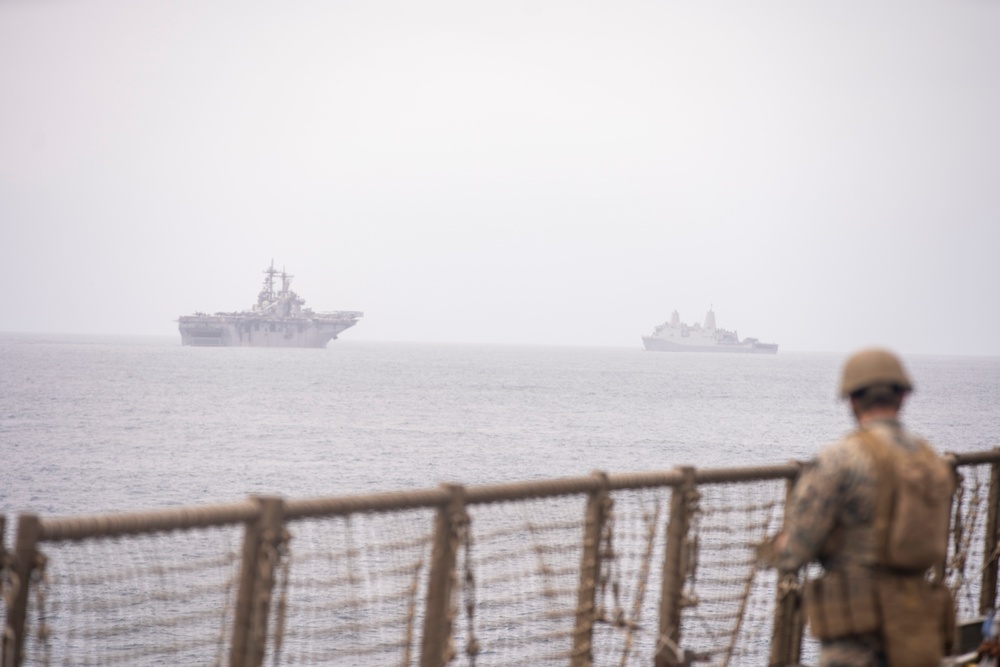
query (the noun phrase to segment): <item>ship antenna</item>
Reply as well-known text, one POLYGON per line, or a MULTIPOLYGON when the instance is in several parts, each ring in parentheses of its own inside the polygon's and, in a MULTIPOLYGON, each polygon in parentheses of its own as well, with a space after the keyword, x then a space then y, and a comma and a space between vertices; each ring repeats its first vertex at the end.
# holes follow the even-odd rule
POLYGON ((274 268, 274 262, 272 257, 270 267, 264 270, 264 272, 267 276, 265 280, 265 292, 266 290, 268 300, 273 300, 273 282, 274 276, 277 272, 274 268))

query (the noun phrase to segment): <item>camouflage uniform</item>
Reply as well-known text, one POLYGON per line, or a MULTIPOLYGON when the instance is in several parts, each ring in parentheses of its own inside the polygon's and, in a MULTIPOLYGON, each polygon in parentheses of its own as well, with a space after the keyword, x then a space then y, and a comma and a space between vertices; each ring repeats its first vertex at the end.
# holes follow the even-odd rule
MULTIPOLYGON (((825 447, 818 456, 815 464, 804 473, 795 487, 786 515, 785 529, 787 544, 778 555, 779 569, 794 571, 817 559, 826 570, 846 569, 855 567, 872 568, 877 564, 878 550, 873 523, 876 500, 876 466, 857 436, 849 437, 825 447), (843 539, 829 540, 832 532, 840 526, 843 530, 843 539)), ((821 653, 821 667, 879 667, 886 664, 878 632, 870 635, 853 636, 823 642, 821 653)), ((883 440, 912 451, 917 451, 919 439, 907 432, 895 418, 869 421, 864 428, 883 440)))

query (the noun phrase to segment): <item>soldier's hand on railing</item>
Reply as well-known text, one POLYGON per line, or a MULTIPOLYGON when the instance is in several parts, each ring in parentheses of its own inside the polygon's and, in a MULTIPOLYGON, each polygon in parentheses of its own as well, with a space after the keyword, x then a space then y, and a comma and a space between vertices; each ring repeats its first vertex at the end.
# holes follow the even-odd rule
POLYGON ((778 555, 786 540, 783 533, 778 533, 756 545, 755 552, 757 567, 763 569, 770 569, 778 566, 778 555))

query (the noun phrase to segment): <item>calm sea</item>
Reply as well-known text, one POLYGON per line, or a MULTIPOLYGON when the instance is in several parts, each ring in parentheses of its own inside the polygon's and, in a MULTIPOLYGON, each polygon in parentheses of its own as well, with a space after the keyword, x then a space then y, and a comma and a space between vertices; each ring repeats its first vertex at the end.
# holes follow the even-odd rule
MULTIPOLYGON (((0 339, 0 511, 10 516, 25 511, 61 515, 234 501, 254 492, 299 497, 432 487, 444 481, 471 484, 664 468, 685 464, 708 467, 761 464, 811 458, 818 447, 852 427, 847 411, 834 395, 841 355, 781 353, 771 356, 646 353, 643 349, 435 344, 334 341, 326 350, 216 349, 181 347, 178 338, 111 338, 5 334, 0 339)), ((1000 358, 916 356, 905 359, 918 387, 903 416, 910 427, 931 439, 941 450, 970 451, 1000 446, 1000 358)))

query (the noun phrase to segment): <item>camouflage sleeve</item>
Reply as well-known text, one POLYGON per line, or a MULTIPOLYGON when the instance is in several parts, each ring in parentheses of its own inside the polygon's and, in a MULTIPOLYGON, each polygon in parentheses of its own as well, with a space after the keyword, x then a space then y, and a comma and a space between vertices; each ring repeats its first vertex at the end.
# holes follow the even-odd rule
POLYGON ((778 554, 778 568, 785 570, 797 570, 816 558, 824 542, 833 528, 842 502, 845 483, 845 475, 835 446, 823 450, 813 466, 804 472, 795 486, 786 511, 784 532, 787 540, 784 547, 778 554))

